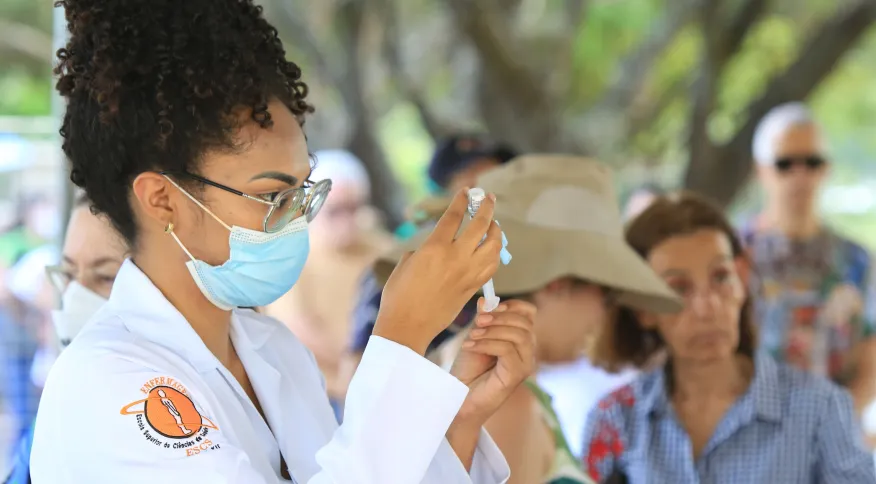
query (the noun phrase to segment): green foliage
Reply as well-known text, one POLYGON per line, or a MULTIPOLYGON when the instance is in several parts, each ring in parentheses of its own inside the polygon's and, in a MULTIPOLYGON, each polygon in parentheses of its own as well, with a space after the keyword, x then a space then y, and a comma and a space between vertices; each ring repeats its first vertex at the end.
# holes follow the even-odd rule
POLYGON ((11 69, 0 74, 0 90, 3 94, 0 98, 0 115, 37 116, 49 115, 51 111, 51 79, 49 75, 39 78, 35 78, 20 70, 11 69))
POLYGON ((583 106, 597 99, 604 88, 613 78, 615 69, 621 57, 636 47, 650 30, 652 21, 659 15, 659 2, 655 0, 626 0, 619 2, 591 2, 584 21, 576 35, 573 54, 573 84, 575 88, 569 101, 575 105, 583 106))
POLYGON ((379 135, 381 143, 385 148, 388 159, 405 191, 408 200, 417 200, 427 195, 427 184, 426 167, 433 148, 431 141, 421 127, 415 109, 408 104, 398 104, 382 118, 379 127, 379 135))
MULTIPOLYGON (((0 99, 0 115, 48 115, 51 110, 51 81, 50 77, 51 61, 51 53, 47 51, 45 62, 45 75, 35 75, 32 68, 22 65, 19 60, 0 47, 0 99)), ((52 30, 52 13, 53 9, 51 1, 24 0, 0 0, 0 19, 11 22, 22 23, 50 35, 52 30)))

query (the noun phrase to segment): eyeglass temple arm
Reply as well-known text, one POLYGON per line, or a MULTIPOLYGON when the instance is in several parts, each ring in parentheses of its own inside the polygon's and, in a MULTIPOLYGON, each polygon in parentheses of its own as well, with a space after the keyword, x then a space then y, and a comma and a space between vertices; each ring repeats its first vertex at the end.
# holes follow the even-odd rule
MULTIPOLYGON (((180 176, 184 176, 203 183, 239 196, 265 204, 273 206, 273 203, 252 196, 240 191, 213 181, 195 174, 188 173, 184 173, 180 176)), ((166 176, 172 176, 176 174, 166 171, 162 171, 158 174, 166 176)))

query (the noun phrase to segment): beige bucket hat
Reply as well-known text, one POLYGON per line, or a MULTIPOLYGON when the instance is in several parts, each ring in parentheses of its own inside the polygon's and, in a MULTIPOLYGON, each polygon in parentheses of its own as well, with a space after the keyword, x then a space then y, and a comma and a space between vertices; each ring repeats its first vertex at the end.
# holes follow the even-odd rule
MULTIPOLYGON (((508 239, 508 249, 514 257, 510 264, 499 268, 493 279, 497 293, 506 295, 525 294, 542 288, 552 281, 564 277, 574 277, 613 289, 617 294, 619 304, 650 312, 675 312, 683 307, 676 295, 650 268, 647 264, 624 240, 623 226, 610 170, 599 162, 581 157, 561 155, 525 155, 486 173, 479 180, 479 187, 497 196, 496 217, 508 239)), ((428 235, 429 230, 424 230, 407 242, 399 245, 377 262, 375 270, 379 279, 385 281, 402 254, 419 246, 428 235)))

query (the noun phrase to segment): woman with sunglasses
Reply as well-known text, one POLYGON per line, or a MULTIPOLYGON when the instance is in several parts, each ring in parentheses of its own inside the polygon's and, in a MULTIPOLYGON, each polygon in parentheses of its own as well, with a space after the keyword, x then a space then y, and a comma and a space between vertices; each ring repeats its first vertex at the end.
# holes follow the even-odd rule
POLYGON ((408 256, 388 282, 376 328, 347 395, 344 424, 338 428, 313 356, 280 322, 246 309, 270 304, 294 286, 309 251, 307 225, 318 213, 332 182, 309 183, 311 165, 302 125, 310 109, 299 67, 287 60, 277 33, 250 0, 132 0, 114 3, 63 0, 71 37, 60 56, 58 89, 68 102, 61 132, 74 183, 84 188, 95 209, 106 214, 131 247, 131 257, 119 270, 109 301, 57 361, 48 378, 37 418, 31 462, 34 483, 108 483, 205 482, 213 484, 322 483, 349 484, 504 482, 509 473, 506 461, 481 426, 532 369, 531 306, 520 302, 495 315, 496 326, 451 376, 423 358, 427 346, 498 267, 502 233, 492 221, 494 198, 487 199, 477 217, 457 236, 468 200, 460 191, 423 249, 408 256))

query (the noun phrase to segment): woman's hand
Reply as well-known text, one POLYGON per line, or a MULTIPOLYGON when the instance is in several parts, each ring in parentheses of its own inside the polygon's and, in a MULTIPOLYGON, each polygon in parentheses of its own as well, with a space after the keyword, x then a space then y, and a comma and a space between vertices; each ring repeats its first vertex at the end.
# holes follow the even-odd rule
MULTIPOLYGON (((447 434, 448 440, 465 466, 469 468, 480 434, 480 429, 526 378, 532 374, 535 368, 535 338, 533 330, 533 321, 536 310, 532 304, 520 301, 510 300, 502 303, 491 313, 480 313, 476 321, 476 327, 468 335, 450 372, 468 386, 470 391, 447 434)), ((483 298, 479 302, 479 308, 483 308, 483 298)))
POLYGON ((456 235, 467 212, 467 188, 458 192, 430 235, 418 250, 403 257, 393 272, 384 288, 380 310, 373 333, 408 347, 423 355, 432 339, 449 326, 467 301, 492 277, 500 262, 499 254, 502 248, 500 228, 492 221, 496 197, 491 195, 483 202, 475 217, 457 239, 456 235))
MULTIPOLYGON (((458 419, 472 422, 479 427, 487 420, 523 381, 532 374, 535 368, 535 338, 533 328, 533 321, 536 311, 535 305, 517 300, 509 300, 501 303, 497 309, 490 313, 480 313, 476 319, 475 328, 470 331, 450 372, 471 389, 458 414, 458 419)), ((483 305, 482 298, 479 307, 483 305)))

